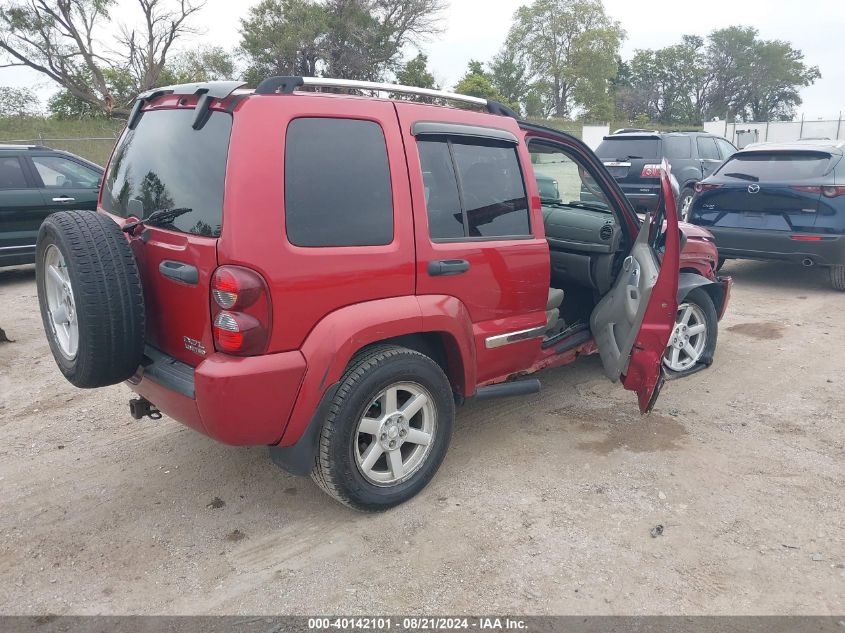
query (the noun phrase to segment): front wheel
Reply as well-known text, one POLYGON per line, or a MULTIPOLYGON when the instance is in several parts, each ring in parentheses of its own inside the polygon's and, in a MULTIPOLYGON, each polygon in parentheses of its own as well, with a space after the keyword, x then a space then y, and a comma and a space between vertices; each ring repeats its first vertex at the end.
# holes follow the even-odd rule
POLYGON ((354 358, 343 377, 322 428, 318 450, 311 477, 325 492, 351 508, 364 511, 381 511, 407 501, 423 489, 436 473, 445 455, 451 435, 454 417, 454 400, 450 384, 442 369, 431 359, 419 352, 396 346, 379 346, 365 351, 354 358))
POLYGON ((675 325, 664 358, 665 367, 678 375, 690 374, 699 363, 710 364, 714 355, 718 332, 718 316, 710 295, 701 288, 694 288, 679 306, 675 325))

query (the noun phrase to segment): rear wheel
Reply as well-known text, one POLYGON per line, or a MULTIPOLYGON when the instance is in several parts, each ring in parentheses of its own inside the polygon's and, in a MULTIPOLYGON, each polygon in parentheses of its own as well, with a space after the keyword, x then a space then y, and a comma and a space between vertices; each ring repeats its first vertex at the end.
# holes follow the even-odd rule
POLYGON ((690 187, 684 187, 679 196, 678 203, 678 208, 681 221, 689 221, 689 215, 694 195, 694 190, 690 187))
POLYGON ((718 332, 718 316, 710 295, 701 288, 695 288, 685 298, 679 306, 676 321, 664 359, 664 364, 669 370, 681 375, 691 373, 699 363, 710 364, 715 350, 718 332))
POLYGON ((379 346, 365 351, 354 358, 343 377, 322 429, 312 479, 325 491, 339 501, 357 510, 372 511, 385 510, 410 499, 425 487, 437 471, 448 447, 454 419, 454 402, 450 383, 440 367, 430 358, 415 351, 396 346, 379 346))
POLYGON ((132 251, 119 227, 109 217, 90 211, 64 211, 50 215, 42 224, 37 241, 36 264, 36 278, 40 310, 45 331, 56 363, 66 378, 77 387, 90 388, 116 384, 132 376, 143 359, 144 337, 144 305, 140 276, 132 251))
POLYGON ((835 290, 845 291, 845 265, 836 265, 830 267, 830 278, 832 286, 835 290))

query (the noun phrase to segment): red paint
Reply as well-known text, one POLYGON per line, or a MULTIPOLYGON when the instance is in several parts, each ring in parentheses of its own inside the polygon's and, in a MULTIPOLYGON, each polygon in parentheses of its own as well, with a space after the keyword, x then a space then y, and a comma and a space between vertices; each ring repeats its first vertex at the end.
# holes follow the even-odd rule
MULTIPOLYGON (((328 387, 339 381, 353 356, 365 346, 399 336, 423 334, 436 340, 444 351, 446 371, 456 393, 471 397, 479 386, 571 362, 596 350, 592 340, 561 354, 542 349, 538 338, 488 350, 486 337, 543 325, 550 277, 549 250, 545 238, 539 196, 522 130, 514 119, 459 109, 340 95, 300 94, 292 95, 252 95, 235 103, 226 176, 222 234, 218 240, 147 227, 130 238, 142 271, 148 319, 148 342, 195 368, 195 400, 169 391, 145 378, 132 387, 167 414, 220 441, 231 444, 294 444, 305 430, 328 387), (385 135, 394 207, 394 240, 384 247, 302 248, 290 244, 285 237, 284 198, 285 129, 296 117, 334 117, 363 119, 379 123, 385 135), (531 237, 515 240, 433 243, 429 238, 423 181, 411 125, 416 121, 442 121, 494 127, 510 131, 522 140, 517 148, 530 202, 531 237), (267 336, 262 353, 244 358, 215 351, 212 320, 221 309, 249 312, 238 304, 226 309, 211 296, 213 274, 222 269, 216 285, 223 292, 238 291, 237 279, 223 273, 231 266, 251 270, 266 284, 267 336), (197 285, 184 284, 159 275, 158 266, 165 258, 196 265, 200 276, 197 285), (426 271, 429 260, 465 259, 471 264, 467 274, 431 278, 426 271), (207 354, 186 350, 184 336, 199 342, 207 354)), ((638 392, 641 405, 653 389, 675 314, 679 256, 676 212, 672 203, 664 264, 623 385, 638 392)), ((686 265, 713 278, 715 248, 705 237, 688 233, 686 265)), ((584 154, 596 167, 619 208, 628 209, 626 200, 594 156, 584 154)), ((164 96, 147 108, 194 107, 196 100, 164 96)), ((637 219, 628 210, 620 217, 630 233, 637 231, 637 219)), ((530 132, 568 145, 577 142, 549 131, 530 132)), ((223 110, 232 100, 214 103, 213 108, 223 110)))

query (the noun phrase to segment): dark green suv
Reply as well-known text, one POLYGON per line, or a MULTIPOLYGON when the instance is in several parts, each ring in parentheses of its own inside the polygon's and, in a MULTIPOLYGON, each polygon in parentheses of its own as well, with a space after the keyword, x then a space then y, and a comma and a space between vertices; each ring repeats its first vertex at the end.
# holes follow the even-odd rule
POLYGON ((56 211, 72 209, 95 210, 103 169, 95 164, 70 153, 39 146, 0 144, 0 267, 21 264, 34 263, 36 239, 40 225, 47 216, 56 211))

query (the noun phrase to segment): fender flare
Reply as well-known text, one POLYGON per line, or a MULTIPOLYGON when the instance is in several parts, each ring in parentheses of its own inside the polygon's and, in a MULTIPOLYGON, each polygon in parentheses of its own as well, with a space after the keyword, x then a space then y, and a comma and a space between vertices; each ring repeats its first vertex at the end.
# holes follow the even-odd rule
POLYGON ((679 306, 689 293, 696 288, 702 288, 712 298, 717 314, 721 318, 724 313, 725 304, 728 294, 725 283, 719 280, 713 281, 699 274, 685 272, 679 274, 677 299, 679 306))
MULTIPOLYGON (((466 308, 456 297, 435 295, 419 296, 410 295, 359 303, 336 310, 323 318, 311 331, 300 349, 306 361, 306 370, 290 417, 284 429, 279 447, 274 448, 289 450, 300 447, 301 440, 309 445, 302 450, 313 451, 311 444, 317 437, 312 427, 321 425, 320 411, 324 408, 326 394, 337 385, 350 361, 357 352, 371 344, 405 335, 432 333, 445 335, 451 344, 446 346, 447 360, 455 389, 462 395, 475 387, 475 348, 470 317, 466 308)), ((273 457, 278 464, 284 460, 273 457)))

